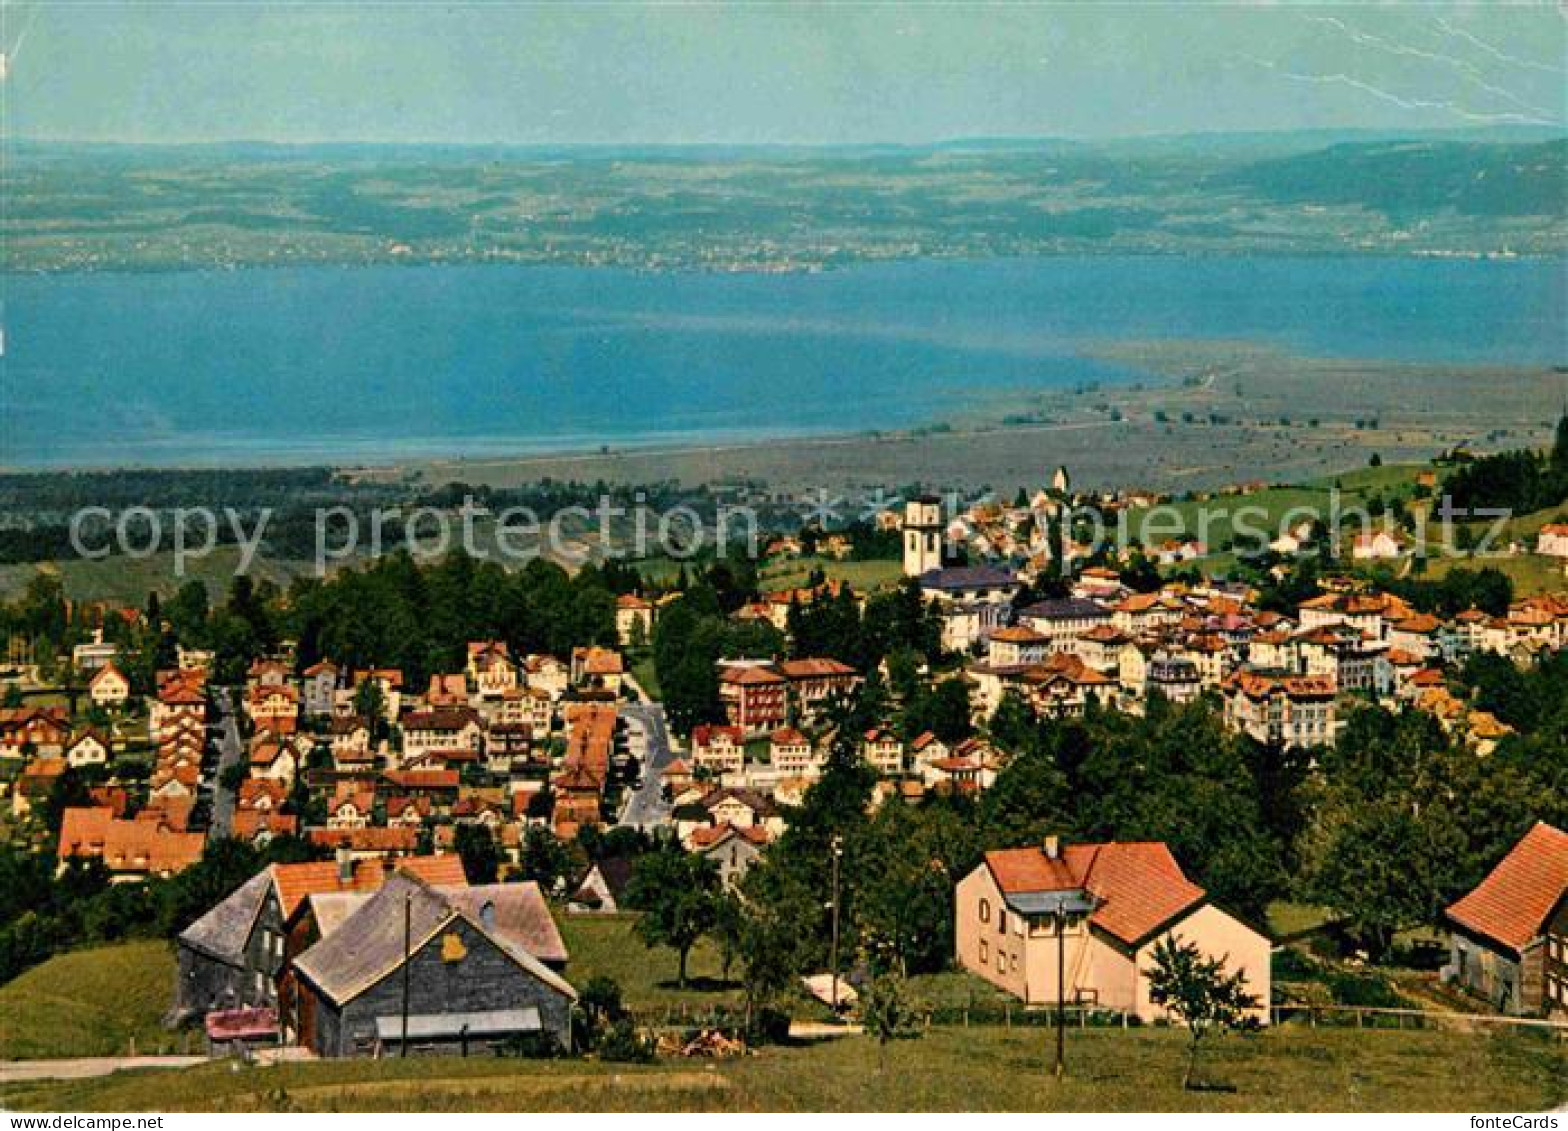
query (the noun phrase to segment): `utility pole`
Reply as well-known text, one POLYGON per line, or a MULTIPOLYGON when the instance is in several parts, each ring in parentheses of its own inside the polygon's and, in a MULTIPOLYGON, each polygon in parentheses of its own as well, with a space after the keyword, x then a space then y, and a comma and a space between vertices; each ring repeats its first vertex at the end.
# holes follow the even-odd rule
POLYGON ((831 967, 832 971, 831 996, 831 1006, 836 1016, 839 1012, 839 947, 840 925, 840 863, 843 852, 841 835, 835 833, 831 842, 832 889, 831 967))
POLYGON ((411 930, 412 891, 405 892, 402 979, 401 1022, 400 1057, 407 1057, 410 995, 411 930))
POLYGON ((1065 953, 1064 928, 1065 912, 1060 908, 1054 913, 1058 954, 1057 973, 1056 1048, 1054 1074, 1058 1079, 1065 1075, 1065 953))

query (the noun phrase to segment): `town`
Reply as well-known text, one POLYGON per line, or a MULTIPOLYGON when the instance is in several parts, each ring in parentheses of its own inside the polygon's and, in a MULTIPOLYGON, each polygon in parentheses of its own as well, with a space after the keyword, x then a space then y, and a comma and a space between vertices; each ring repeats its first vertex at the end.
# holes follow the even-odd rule
MULTIPOLYGON (((425 564, 402 552, 286 589, 240 577, 218 605, 198 581, 142 608, 75 603, 41 583, 6 610, 13 664, 0 723, 6 804, 4 979, 59 961, 75 943, 164 936, 174 947, 158 1030, 215 1056, 306 1058, 583 1054, 615 1059, 717 1055, 817 1031, 904 1034, 955 1016, 1116 1027, 1163 1025, 1186 1015, 1160 970, 1185 955, 1233 992, 1227 1027, 1290 1027, 1324 1018, 1469 1016, 1568 1026, 1567 592, 1515 596, 1497 571, 1454 569, 1440 582, 1387 570, 1411 552, 1404 529, 1355 534, 1336 559, 1323 523, 1304 519, 1278 534, 1249 580, 1206 575, 1208 548, 1187 537, 1122 550, 1079 543, 1070 515, 1085 502, 1061 467, 1030 497, 953 508, 922 494, 836 532, 811 524, 769 538, 759 561, 717 556, 663 576, 611 561, 571 573, 542 560, 512 572, 456 554, 425 564), (669 953, 674 979, 638 988, 607 975, 644 965, 641 952, 669 953), (834 571, 862 551, 884 554, 884 581, 859 587, 834 571), (956 977, 965 987, 962 1007, 930 990, 956 977)), ((1568 525, 1543 520, 1527 553, 1568 561, 1568 525)), ((1430 505, 1439 472, 1410 469, 1411 506, 1430 505)), ((1568 465, 1567 426, 1545 474, 1568 465)))

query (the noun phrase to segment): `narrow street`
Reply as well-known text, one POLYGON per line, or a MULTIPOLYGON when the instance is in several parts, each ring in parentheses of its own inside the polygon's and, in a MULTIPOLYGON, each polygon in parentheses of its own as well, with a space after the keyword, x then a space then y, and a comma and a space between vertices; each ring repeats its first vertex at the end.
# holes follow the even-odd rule
POLYGON ((216 688, 213 696, 216 709, 215 735, 213 741, 219 752, 212 785, 211 820, 209 840, 228 836, 236 803, 235 793, 224 786, 224 770, 244 757, 244 748, 228 688, 216 688))
POLYGON ((620 825, 648 830, 663 824, 670 818, 671 807, 663 798, 663 771, 673 759, 663 706, 655 702, 623 705, 622 713, 633 726, 632 751, 642 765, 642 784, 637 790, 630 792, 619 821, 620 825))

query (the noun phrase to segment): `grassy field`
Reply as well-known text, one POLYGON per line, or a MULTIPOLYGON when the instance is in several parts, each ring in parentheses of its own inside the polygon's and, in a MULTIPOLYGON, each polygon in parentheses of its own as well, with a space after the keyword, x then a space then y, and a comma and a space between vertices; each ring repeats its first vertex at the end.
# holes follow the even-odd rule
MULTIPOLYGON (((184 576, 175 575, 173 553, 161 552, 139 560, 120 555, 97 560, 71 558, 47 563, 0 565, 0 595, 20 593, 39 572, 59 577, 69 598, 81 600, 103 600, 138 606, 145 604, 149 592, 157 591, 165 599, 190 580, 202 580, 215 601, 228 592, 240 560, 239 548, 221 545, 206 557, 186 562, 184 576)), ((259 558, 250 565, 250 573, 254 580, 271 580, 285 587, 294 577, 309 571, 309 563, 272 561, 259 558)))
POLYGON ((1458 568, 1477 570, 1484 568, 1495 568, 1509 577, 1513 584, 1515 596, 1520 597, 1568 590, 1568 580, 1561 562, 1531 554, 1520 555, 1429 559, 1420 577, 1429 580, 1438 580, 1451 570, 1458 568))
POLYGON ((0 987, 0 1060, 127 1054, 134 1040, 136 1052, 143 1054, 177 1050, 178 1036, 161 1029, 160 1017, 170 1004, 174 981, 174 962, 168 943, 158 940, 91 948, 58 955, 0 987))
POLYGON ((938 1028, 920 1038, 893 1042, 882 1057, 874 1040, 859 1037, 761 1050, 756 1056, 721 1063, 672 1060, 641 1068, 587 1061, 533 1062, 491 1059, 308 1063, 235 1069, 223 1062, 175 1072, 120 1073, 103 1079, 22 1084, 0 1089, 5 1107, 44 1110, 322 1110, 518 1111, 675 1110, 1018 1110, 1536 1111, 1562 1104, 1568 1095, 1564 1046, 1534 1034, 1493 1035, 1293 1028, 1225 1039, 1213 1048, 1204 1075, 1235 1090, 1187 1092, 1180 1085, 1186 1035, 1169 1029, 1075 1031, 1068 1034, 1069 1076, 1058 1082, 1047 1074, 1048 1029, 938 1028))
MULTIPOLYGON (((846 1109, 966 1110, 1538 1110, 1568 1101, 1568 1047, 1543 1035, 1299 1028, 1229 1038, 1216 1047, 1205 1075, 1236 1090, 1195 1093, 1180 1089, 1185 1035, 1172 1029, 1092 1029, 1069 1032, 1070 1077, 1057 1083, 1044 1074, 1048 1029, 942 1027, 887 1047, 885 1063, 874 1041, 861 1037, 767 1049, 743 1060, 715 1063, 669 1060, 643 1068, 584 1061, 534 1062, 497 1059, 325 1062, 239 1068, 224 1061, 187 1070, 122 1072, 100 1079, 34 1082, 0 1087, 0 1106, 44 1110, 831 1110, 846 1109)), ((175 1050, 157 1020, 168 1001, 173 962, 163 942, 138 942, 65 954, 0 988, 0 1059, 113 1054, 175 1050)), ((719 983, 719 956, 706 944, 692 955, 693 988, 676 990, 674 953, 642 946, 630 932, 631 917, 562 917, 575 984, 601 973, 619 981, 630 1004, 645 1009, 733 1002, 736 991, 719 983)), ((993 992, 964 974, 916 979, 910 995, 926 1004, 959 1004, 993 992)))
POLYGON ((1392 489, 1413 485, 1419 472, 1430 467, 1422 464, 1405 464, 1372 468, 1366 467, 1296 485, 1270 487, 1245 495, 1218 496, 1204 501, 1173 503, 1159 509, 1158 529, 1150 528, 1151 538, 1141 538, 1140 527, 1150 510, 1140 508, 1129 511, 1128 520, 1130 533, 1147 542, 1175 536, 1178 526, 1182 532, 1206 539, 1211 548, 1233 537, 1233 520, 1239 517, 1244 522, 1251 544, 1258 530, 1266 530, 1270 539, 1284 532, 1286 515, 1297 508, 1308 513, 1289 516, 1291 527, 1312 516, 1327 516, 1331 503, 1331 490, 1337 485, 1340 492, 1340 510, 1360 507, 1374 494, 1388 495, 1392 489), (1201 524, 1206 517, 1208 524, 1206 531, 1201 524))
POLYGON ((594 976, 609 976, 621 986, 625 1003, 635 1009, 654 1009, 682 1005, 699 1010, 705 1005, 726 1005, 739 1001, 738 990, 723 981, 720 955, 710 940, 703 939, 693 951, 688 962, 688 988, 684 992, 677 987, 678 957, 674 951, 665 947, 647 948, 631 930, 636 917, 629 915, 598 916, 561 914, 556 917, 570 955, 567 976, 579 988, 594 976))
POLYGON ((902 576, 902 562, 894 560, 841 561, 829 558, 803 557, 796 559, 786 559, 764 566, 758 573, 758 587, 764 590, 778 590, 804 586, 813 570, 820 569, 827 578, 845 582, 858 591, 865 592, 896 582, 902 576))

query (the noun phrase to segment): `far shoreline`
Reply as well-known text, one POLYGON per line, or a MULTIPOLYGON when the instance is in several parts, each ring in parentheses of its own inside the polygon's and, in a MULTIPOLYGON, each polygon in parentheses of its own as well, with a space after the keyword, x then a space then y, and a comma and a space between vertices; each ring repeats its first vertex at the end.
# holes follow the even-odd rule
POLYGON ((920 483, 1010 490, 1039 484, 1056 464, 1068 464, 1083 487, 1184 491, 1245 481, 1288 482, 1340 472, 1377 456, 1385 461, 1426 459, 1456 443, 1479 451, 1544 443, 1550 426, 1542 409, 1568 396, 1568 372, 1560 365, 1433 363, 1295 356, 1252 341, 1106 341, 1085 347, 1084 357, 1121 364, 1147 376, 1137 380, 1075 388, 988 390, 952 419, 914 427, 814 433, 783 433, 685 442, 660 440, 531 451, 391 456, 384 460, 287 458, 184 464, 116 464, 5 468, 3 474, 30 476, 148 472, 327 469, 349 481, 506 488, 547 478, 632 485, 677 481, 687 486, 751 482, 789 493, 920 483))
POLYGON ((1195 250, 1174 247, 1118 248, 1088 246, 1005 251, 982 255, 931 250, 915 254, 865 255, 839 260, 718 264, 606 260, 589 257, 517 258, 478 255, 463 258, 391 252, 361 259, 248 260, 233 262, 114 264, 98 267, 76 264, 18 269, 0 266, 0 284, 9 279, 126 277, 269 272, 294 269, 357 270, 376 268, 529 268, 620 272, 643 276, 775 276, 798 277, 831 274, 871 267, 922 263, 973 264, 997 261, 1039 261, 1080 259, 1217 260, 1258 259, 1283 262, 1336 260, 1518 263, 1559 262, 1568 257, 1567 245, 1557 249, 1516 251, 1510 248, 1479 250, 1430 248, 1398 252, 1382 249, 1333 246, 1303 250, 1240 247, 1195 250))

